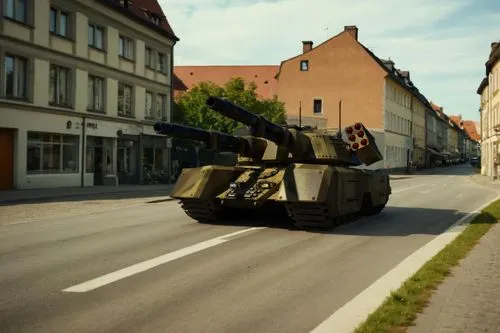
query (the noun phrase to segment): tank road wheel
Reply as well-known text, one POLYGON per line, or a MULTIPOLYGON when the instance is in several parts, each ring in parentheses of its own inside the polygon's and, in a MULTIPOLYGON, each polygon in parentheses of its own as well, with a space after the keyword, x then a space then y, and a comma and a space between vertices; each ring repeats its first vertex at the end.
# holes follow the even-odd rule
POLYGON ((230 219, 240 217, 245 213, 240 210, 218 206, 215 202, 209 200, 191 199, 184 199, 180 200, 181 206, 187 215, 200 223, 207 223, 207 224, 230 219))
POLYGON ((328 206, 325 204, 316 204, 294 203, 290 203, 285 205, 291 219, 294 220, 294 225, 301 229, 313 229, 330 230, 344 223, 347 217, 342 216, 332 217, 329 213, 328 206))
POLYGON ((208 223, 216 221, 218 218, 216 209, 214 204, 207 200, 188 199, 186 200, 180 200, 182 208, 188 216, 196 220, 201 223, 208 223))

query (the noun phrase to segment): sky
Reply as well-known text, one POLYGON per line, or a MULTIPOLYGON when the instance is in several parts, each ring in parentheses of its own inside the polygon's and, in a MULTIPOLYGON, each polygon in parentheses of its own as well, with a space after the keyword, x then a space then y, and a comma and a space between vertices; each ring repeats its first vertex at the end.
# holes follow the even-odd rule
POLYGON ((345 25, 357 25, 359 42, 372 50, 379 58, 394 60, 397 68, 410 71, 411 80, 428 99, 443 107, 446 114, 451 115, 461 114, 464 119, 479 120, 479 96, 476 92, 480 82, 485 75, 485 67, 492 41, 500 41, 500 0, 495 0, 328 0, 158 0, 180 41, 174 47, 174 65, 279 65, 281 61, 302 53, 302 40, 312 40, 315 46, 342 31, 345 25))

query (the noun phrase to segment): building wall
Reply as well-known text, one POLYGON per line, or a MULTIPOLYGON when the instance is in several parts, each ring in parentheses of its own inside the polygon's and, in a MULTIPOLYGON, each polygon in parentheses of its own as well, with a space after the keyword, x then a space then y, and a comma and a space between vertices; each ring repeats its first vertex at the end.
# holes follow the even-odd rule
POLYGON ((426 136, 426 109, 422 102, 412 96, 412 135, 414 146, 413 158, 413 162, 415 165, 422 166, 425 164, 425 158, 426 136))
POLYGON ((282 63, 278 81, 278 99, 284 103, 288 116, 297 117, 299 113, 299 106, 301 102, 302 116, 307 117, 326 118, 327 127, 333 127, 338 128, 338 119, 339 101, 342 100, 342 126, 360 121, 370 129, 383 129, 383 110, 384 78, 386 73, 361 46, 350 33, 345 32, 303 54, 282 63), (313 111, 315 99, 321 101, 321 108, 318 113, 313 111), (301 70, 301 61, 308 61, 308 70, 301 70))
POLYGON ((406 167, 408 161, 407 157, 411 158, 413 151, 413 144, 411 136, 412 113, 411 108, 411 102, 412 96, 398 84, 391 79, 387 78, 385 86, 385 129, 386 133, 385 138, 385 150, 388 158, 386 161, 386 167, 391 168, 397 168, 406 167), (409 149, 410 155, 407 154, 409 149))
POLYGON ((426 110, 426 138, 427 146, 434 148, 437 148, 438 144, 437 143, 437 138, 438 120, 435 115, 435 111, 427 109, 429 110, 426 110))
MULTIPOLYGON (((35 188, 69 186, 86 186, 94 184, 93 167, 86 167, 81 161, 89 162, 94 156, 94 150, 90 149, 92 142, 102 141, 109 164, 104 166, 103 183, 115 184, 133 173, 132 178, 141 178, 147 147, 143 145, 148 142, 146 135, 154 136, 154 146, 161 150, 170 145, 163 136, 155 136, 152 126, 157 119, 171 120, 171 60, 174 42, 168 38, 124 17, 113 10, 96 2, 32 0, 28 2, 26 21, 21 22, 4 17, 0 18, 0 57, 3 64, 13 64, 14 74, 7 79, 8 71, 4 65, 0 70, 0 110, 2 117, 1 127, 15 129, 15 163, 14 188, 35 188), (71 172, 49 166, 56 162, 49 160, 65 158, 59 151, 44 156, 42 145, 50 153, 50 145, 41 138, 37 143, 30 132, 35 130, 48 134, 74 135, 78 148, 78 159, 71 162, 71 172), (48 167, 47 171, 28 170, 27 160, 38 154, 44 161, 40 163, 48 167), (91 45, 89 29, 96 26, 102 27, 102 43, 91 45), (131 42, 130 53, 120 54, 120 36, 127 36, 131 42), (61 24, 60 15, 67 15, 67 25, 61 24), (146 55, 152 50, 151 62, 146 61, 146 55), (133 166, 133 171, 123 169, 125 164, 133 166), (86 129, 86 140, 82 140, 82 128, 86 129), (81 172, 83 166, 90 171, 86 174, 81 172)), ((165 163, 160 167, 168 169, 170 165, 168 158, 162 158, 165 163)), ((71 149, 62 143, 58 149, 71 149)))
POLYGON ((452 156, 454 156, 458 154, 458 134, 456 130, 452 124, 448 122, 447 133, 447 143, 448 149, 447 147, 448 153, 452 156))
POLYGON ((488 84, 483 91, 481 97, 481 156, 482 160, 481 167, 481 174, 488 176, 497 175, 498 173, 493 162, 495 158, 500 152, 497 134, 494 128, 500 125, 500 62, 497 62, 492 68, 488 76, 488 84))

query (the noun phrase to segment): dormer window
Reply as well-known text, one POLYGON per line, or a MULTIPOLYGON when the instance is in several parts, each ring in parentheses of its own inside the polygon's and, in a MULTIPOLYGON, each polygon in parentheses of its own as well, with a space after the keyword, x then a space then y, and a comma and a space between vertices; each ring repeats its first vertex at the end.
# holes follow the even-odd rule
POLYGON ((302 60, 300 63, 300 70, 303 71, 308 71, 308 60, 302 60))
POLYGON ((159 25, 161 24, 161 18, 159 16, 152 14, 150 15, 151 19, 151 20, 154 24, 159 25))

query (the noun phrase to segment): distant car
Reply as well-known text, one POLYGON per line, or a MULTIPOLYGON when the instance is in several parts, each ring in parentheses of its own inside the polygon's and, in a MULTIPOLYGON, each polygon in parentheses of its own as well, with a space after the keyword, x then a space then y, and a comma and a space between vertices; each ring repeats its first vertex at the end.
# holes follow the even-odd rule
POLYGON ((470 160, 471 167, 472 166, 478 168, 482 167, 481 166, 481 161, 479 157, 472 157, 470 160))

